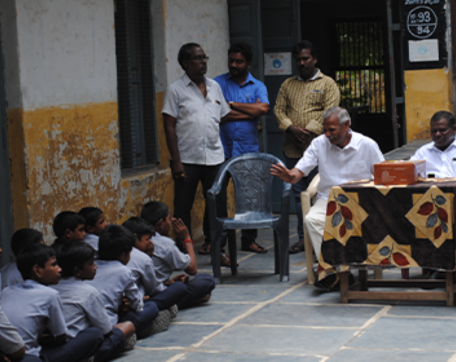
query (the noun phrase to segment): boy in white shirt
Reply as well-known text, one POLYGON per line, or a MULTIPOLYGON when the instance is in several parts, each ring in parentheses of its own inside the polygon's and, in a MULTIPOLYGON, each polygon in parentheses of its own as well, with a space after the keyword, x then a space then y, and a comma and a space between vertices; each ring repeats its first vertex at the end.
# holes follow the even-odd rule
POLYGON ((84 241, 88 244, 93 247, 96 252, 98 251, 98 247, 99 237, 101 233, 108 224, 107 223, 103 211, 97 207, 84 207, 77 213, 85 219, 85 229, 86 233, 84 237, 84 241))

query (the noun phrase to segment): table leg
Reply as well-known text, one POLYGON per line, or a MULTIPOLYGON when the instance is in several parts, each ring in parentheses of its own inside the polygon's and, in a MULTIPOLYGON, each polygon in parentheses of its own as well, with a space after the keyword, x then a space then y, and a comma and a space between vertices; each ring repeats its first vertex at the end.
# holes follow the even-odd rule
POLYGON ((347 304, 348 303, 348 299, 347 295, 349 288, 349 273, 347 272, 343 272, 339 274, 340 280, 340 287, 341 299, 341 303, 347 304))
POLYGON ((401 273, 402 279, 409 279, 409 269, 407 268, 405 269, 401 269, 401 273))
POLYGON ((383 269, 374 269, 374 279, 379 279, 379 280, 383 279, 382 270, 383 269))
POLYGON ((453 306, 454 302, 454 273, 452 272, 446 272, 446 282, 447 302, 447 306, 453 306))
POLYGON ((367 278, 368 275, 367 270, 359 270, 360 289, 362 291, 368 291, 368 287, 367 278))

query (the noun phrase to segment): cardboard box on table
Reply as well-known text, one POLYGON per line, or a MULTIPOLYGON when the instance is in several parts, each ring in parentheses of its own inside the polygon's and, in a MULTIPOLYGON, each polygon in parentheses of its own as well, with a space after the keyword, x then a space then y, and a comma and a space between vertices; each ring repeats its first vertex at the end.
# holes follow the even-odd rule
POLYGON ((374 164, 374 185, 409 185, 416 184, 419 178, 426 178, 426 160, 417 160, 415 161, 385 161, 380 163, 374 164))

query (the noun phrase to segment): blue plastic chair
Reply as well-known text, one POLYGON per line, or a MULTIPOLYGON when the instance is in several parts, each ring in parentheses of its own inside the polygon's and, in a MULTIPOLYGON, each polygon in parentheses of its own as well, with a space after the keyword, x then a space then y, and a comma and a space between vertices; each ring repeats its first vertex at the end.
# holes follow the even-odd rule
POLYGON ((211 228, 211 252, 214 277, 221 282, 220 247, 222 238, 228 237, 229 253, 231 261, 231 269, 232 275, 237 275, 237 254, 235 229, 261 229, 270 228, 274 229, 275 263, 275 274, 280 274, 280 281, 288 281, 289 277, 289 209, 291 184, 283 182, 281 209, 281 214, 277 216, 272 214, 272 183, 274 178, 270 173, 271 165, 278 163, 285 165, 278 158, 272 155, 263 153, 249 153, 230 159, 220 169, 213 186, 207 193, 207 204, 211 228), (233 179, 236 196, 236 212, 233 218, 222 217, 217 214, 216 202, 223 202, 219 196, 229 174, 233 179))

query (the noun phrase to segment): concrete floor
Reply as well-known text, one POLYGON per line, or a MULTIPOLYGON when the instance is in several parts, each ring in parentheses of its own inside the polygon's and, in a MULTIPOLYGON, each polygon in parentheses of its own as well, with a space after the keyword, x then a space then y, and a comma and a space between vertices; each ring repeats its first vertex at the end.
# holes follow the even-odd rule
MULTIPOLYGON (((180 312, 167 331, 139 341, 135 349, 116 360, 129 362, 158 361, 216 362, 220 361, 289 362, 301 361, 306 362, 410 361, 419 362, 456 362, 456 309, 437 303, 390 302, 341 304, 338 292, 324 293, 307 284, 307 272, 303 253, 290 255, 290 281, 280 283, 278 275, 273 275, 273 252, 272 231, 264 230, 259 233, 259 243, 269 248, 269 253, 261 255, 238 251, 239 268, 237 277, 231 277, 229 269, 225 268, 223 284, 219 284, 213 292, 211 301, 205 305, 180 312)), ((209 256, 198 256, 198 271, 212 273, 209 256)), ((296 217, 292 214, 290 222, 290 243, 297 241, 296 229, 296 217)), ((401 273, 397 270, 387 270, 383 275, 399 278, 401 273)))

